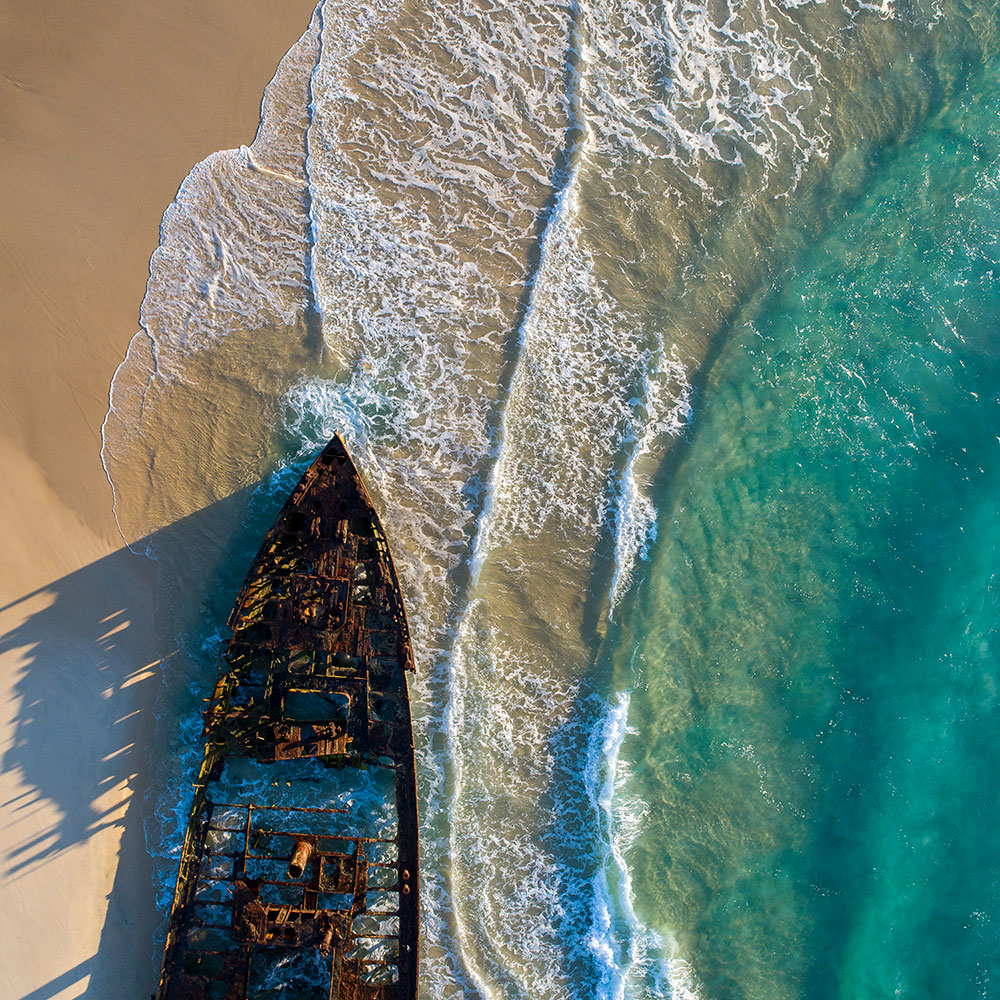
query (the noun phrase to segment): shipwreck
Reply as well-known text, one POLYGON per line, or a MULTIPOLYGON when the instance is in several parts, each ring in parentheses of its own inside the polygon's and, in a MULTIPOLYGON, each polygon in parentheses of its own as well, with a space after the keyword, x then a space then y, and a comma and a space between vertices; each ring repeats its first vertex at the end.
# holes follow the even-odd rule
POLYGON ((339 436, 334 438, 303 475, 264 541, 240 591, 228 623, 233 633, 220 659, 219 677, 204 717, 204 758, 196 784, 169 923, 157 1000, 413 1000, 417 993, 419 900, 416 780, 407 676, 414 664, 403 600, 386 538, 366 489, 339 436))

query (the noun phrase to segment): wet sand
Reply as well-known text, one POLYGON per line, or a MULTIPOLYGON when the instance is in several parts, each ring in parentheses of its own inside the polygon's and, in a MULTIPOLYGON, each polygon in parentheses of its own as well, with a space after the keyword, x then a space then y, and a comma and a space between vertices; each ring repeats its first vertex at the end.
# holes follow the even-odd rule
POLYGON ((217 150, 252 141, 262 92, 282 56, 310 22, 310 0, 202 0, 171 3, 133 2, 20 4, 1 0, 0 55, 4 69, 0 110, 0 273, 3 277, 0 320, 5 362, 0 368, 0 516, 7 532, 0 553, 0 683, 3 687, 0 868, 0 996, 7 1000, 104 1000, 147 996, 154 986, 152 933, 159 920, 153 901, 141 814, 153 699, 159 687, 159 648, 152 631, 155 582, 150 561, 124 550, 112 516, 111 495, 100 460, 100 432, 110 379, 138 325, 138 312, 162 213, 192 165, 217 150))

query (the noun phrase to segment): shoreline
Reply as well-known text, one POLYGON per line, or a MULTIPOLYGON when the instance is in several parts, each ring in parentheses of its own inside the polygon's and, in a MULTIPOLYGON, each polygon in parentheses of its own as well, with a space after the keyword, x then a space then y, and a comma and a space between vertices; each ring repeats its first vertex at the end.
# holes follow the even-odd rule
POLYGON ((163 916, 156 909, 142 816, 160 661, 164 654, 154 633, 155 563, 124 548, 113 517, 111 493, 99 455, 110 380, 133 336, 163 213, 193 165, 218 150, 250 143, 257 129, 262 94, 283 55, 308 26, 314 3, 296 0, 277 11, 261 0, 185 2, 166 12, 150 0, 21 8, 6 0, 1 44, 7 69, 0 133, 7 179, 0 192, 0 264, 6 276, 0 450, 7 481, 0 503, 9 538, 0 557, 0 675, 6 694, 2 727, 0 935, 7 945, 0 994, 13 1000, 108 1000, 115 996, 146 996, 155 986, 158 956, 152 937, 163 916))

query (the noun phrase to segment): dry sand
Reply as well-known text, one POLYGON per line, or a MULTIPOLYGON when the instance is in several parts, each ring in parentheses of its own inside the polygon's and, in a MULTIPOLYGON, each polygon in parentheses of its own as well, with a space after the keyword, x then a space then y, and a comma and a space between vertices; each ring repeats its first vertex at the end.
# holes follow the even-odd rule
POLYGON ((154 988, 152 933, 160 918, 154 907, 140 813, 160 655, 151 633, 153 590, 151 563, 122 549, 98 450, 109 382, 133 333, 162 213, 193 163, 217 150, 252 141, 262 92, 281 57, 308 24, 314 0, 49 0, 40 4, 0 0, 0 275, 0 330, 5 358, 0 369, 0 510, 5 538, 0 550, 0 683, 4 691, 0 728, 0 1000, 142 1000, 154 988))

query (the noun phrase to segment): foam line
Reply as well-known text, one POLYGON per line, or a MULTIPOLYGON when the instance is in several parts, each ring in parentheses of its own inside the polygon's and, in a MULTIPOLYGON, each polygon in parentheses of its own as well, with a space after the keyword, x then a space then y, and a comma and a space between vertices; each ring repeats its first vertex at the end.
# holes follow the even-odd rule
MULTIPOLYGON (((532 297, 520 327, 518 338, 517 359, 507 395, 508 403, 516 394, 525 377, 526 349, 531 333, 536 305, 534 289, 547 278, 547 265, 551 258, 553 240, 564 239, 576 211, 576 190, 579 178, 581 151, 573 164, 567 182, 559 193, 552 215, 543 235, 539 267, 533 281, 532 297)), ((507 471, 505 465, 510 449, 508 442, 508 416, 510 411, 508 404, 503 410, 498 426, 495 458, 485 489, 485 498, 469 560, 472 588, 477 586, 482 567, 492 545, 491 532, 495 527, 498 488, 507 471)))

